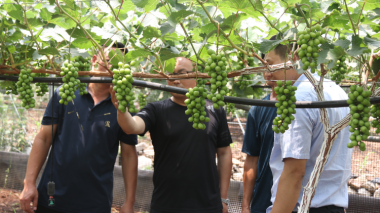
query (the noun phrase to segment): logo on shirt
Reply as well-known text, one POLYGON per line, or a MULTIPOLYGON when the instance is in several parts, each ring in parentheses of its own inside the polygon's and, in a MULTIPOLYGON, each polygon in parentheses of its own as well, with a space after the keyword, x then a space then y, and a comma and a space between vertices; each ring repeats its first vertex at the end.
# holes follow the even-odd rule
POLYGON ((109 127, 110 129, 110 121, 105 121, 105 127, 109 127))

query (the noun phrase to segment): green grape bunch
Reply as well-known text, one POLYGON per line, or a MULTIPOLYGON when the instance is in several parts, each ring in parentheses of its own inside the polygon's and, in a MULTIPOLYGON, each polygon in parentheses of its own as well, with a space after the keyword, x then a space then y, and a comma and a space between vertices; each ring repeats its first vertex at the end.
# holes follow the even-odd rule
MULTIPOLYGON (((46 83, 41 82, 37 82, 35 83, 36 89, 36 95, 38 96, 42 96, 48 92, 48 84, 46 83)), ((31 73, 31 77, 49 77, 49 74, 39 73, 31 73)), ((41 69, 40 63, 37 61, 36 61, 32 63, 32 65, 34 68, 35 69, 41 69)))
MULTIPOLYGON (((77 62, 73 63, 65 62, 61 68, 61 70, 60 75, 63 76, 62 81, 64 82, 60 88, 59 89, 59 95, 61 98, 59 102, 60 104, 64 104, 66 105, 70 102, 76 98, 75 93, 75 92, 80 84, 80 80, 78 78, 77 80, 79 68, 79 63, 77 62)), ((81 96, 83 93, 82 91, 81 96)))
POLYGON ((78 68, 80 72, 81 71, 90 71, 91 69, 91 58, 89 57, 83 58, 85 57, 79 56, 73 58, 74 63, 78 62, 79 64, 78 68))
POLYGON ((250 74, 248 75, 242 75, 238 77, 238 81, 235 83, 240 86, 238 87, 242 90, 243 90, 252 83, 253 75, 254 74, 250 74))
POLYGON ((147 95, 145 94, 139 93, 138 96, 138 101, 140 109, 140 110, 146 106, 147 104, 146 99, 147 95))
POLYGON ((311 67, 311 73, 315 73, 316 68, 317 64, 317 60, 320 51, 318 45, 321 44, 325 43, 325 39, 320 35, 326 33, 326 29, 322 29, 320 25, 318 24, 314 26, 298 33, 299 37, 298 36, 297 44, 300 45, 301 49, 298 53, 298 55, 301 60, 303 64, 302 70, 306 70, 311 67))
POLYGON ((214 51, 210 49, 206 52, 210 55, 210 57, 207 61, 205 68, 204 67, 205 70, 211 78, 210 81, 211 94, 207 94, 207 98, 213 102, 213 106, 215 109, 219 109, 219 107, 223 107, 225 105, 224 100, 224 95, 226 95, 228 91, 227 84, 228 80, 227 75, 227 67, 228 65, 227 58, 220 54, 216 55, 214 51))
POLYGON ((33 108, 35 107, 35 103, 34 94, 31 84, 32 80, 33 82, 33 78, 31 75, 31 70, 30 68, 26 68, 22 65, 21 68, 18 80, 16 84, 17 86, 17 91, 19 94, 18 98, 22 101, 22 107, 27 108, 25 109, 33 108))
MULTIPOLYGON (((227 105, 227 114, 231 113, 234 114, 235 114, 235 104, 233 103, 229 103, 225 104, 227 105)), ((227 93, 227 96, 236 97, 237 95, 235 94, 237 93, 232 91, 229 93, 227 93)))
POLYGON ((371 115, 374 119, 373 121, 372 119, 372 128, 373 126, 376 130, 377 135, 379 132, 380 134, 380 104, 375 104, 371 106, 371 111, 370 109, 371 115))
POLYGON ((132 84, 134 81, 130 67, 131 68, 129 64, 125 64, 119 61, 118 65, 118 69, 113 69, 113 73, 114 73, 112 82, 114 86, 113 85, 113 90, 116 91, 116 99, 118 100, 119 104, 118 108, 121 112, 125 113, 127 110, 127 106, 130 113, 135 113, 139 111, 135 108, 134 103, 135 98, 133 89, 132 84))
POLYGON ((331 78, 331 80, 336 81, 338 83, 342 81, 345 77, 346 74, 348 70, 346 63, 345 65, 346 56, 344 55, 337 60, 336 64, 333 68, 334 72, 331 78))
POLYGON ((351 142, 347 144, 347 148, 351 148, 358 145, 361 151, 365 151, 365 144, 363 141, 367 139, 369 135, 370 125, 369 119, 370 115, 370 105, 371 105, 370 101, 371 91, 365 90, 360 86, 352 85, 350 88, 350 94, 348 94, 349 99, 347 101, 348 105, 349 103, 351 118, 349 124, 349 131, 353 133, 350 137, 351 142))
POLYGON ((277 112, 278 116, 273 120, 273 131, 276 133, 283 133, 287 130, 289 129, 289 125, 292 123, 290 122, 296 118, 292 115, 296 113, 295 107, 296 108, 295 102, 296 102, 295 92, 298 88, 296 86, 292 86, 292 81, 286 81, 285 85, 282 81, 277 81, 277 85, 274 89, 275 93, 276 91, 278 103, 274 104, 277 108, 277 112))
POLYGON ((187 99, 185 101, 186 107, 187 105, 187 109, 185 112, 186 115, 190 115, 188 121, 193 123, 193 128, 195 129, 199 129, 203 130, 207 127, 206 126, 205 122, 209 122, 210 119, 207 116, 205 109, 207 93, 205 86, 205 84, 207 80, 199 79, 198 78, 197 83, 198 84, 194 88, 190 88, 186 94, 187 99))

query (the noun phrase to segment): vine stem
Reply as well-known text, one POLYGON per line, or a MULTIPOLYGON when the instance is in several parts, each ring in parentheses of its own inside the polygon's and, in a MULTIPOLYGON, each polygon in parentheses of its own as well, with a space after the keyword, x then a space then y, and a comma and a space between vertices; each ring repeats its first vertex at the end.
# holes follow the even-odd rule
POLYGON ((311 13, 309 5, 301 4, 303 5, 297 4, 296 5, 297 10, 301 13, 301 14, 305 20, 307 27, 311 28, 311 17, 310 18, 310 24, 308 21, 306 16, 302 10, 301 7, 302 6, 304 5, 309 7, 309 9, 310 13, 309 11, 310 17, 311 15, 311 13))
POLYGON ((271 22, 264 13, 263 11, 257 10, 254 4, 253 4, 251 0, 249 0, 250 3, 254 8, 256 10, 261 14, 262 14, 267 21, 270 25, 271 27, 275 29, 282 35, 282 32, 276 27, 271 22))
MULTIPOLYGON (((354 32, 354 35, 356 35, 355 27, 349 12, 348 7, 346 1, 347 0, 343 0, 343 1, 345 5, 346 11, 348 15, 350 21, 354 32)), ((360 16, 359 17, 360 19, 360 16)))
MULTIPOLYGON (((27 20, 26 9, 22 7, 22 4, 21 6, 18 0, 16 0, 17 4, 21 7, 24 13, 24 18, 25 24, 28 28, 28 29, 31 34, 32 38, 36 44, 38 50, 42 49, 41 48, 34 35, 33 36, 33 32, 30 27, 27 20)), ((51 65, 53 69, 53 71, 57 71, 56 70, 53 63, 51 59, 48 55, 45 56, 48 58, 49 62, 51 65)), ((12 58, 11 59, 12 61, 12 58)))
POLYGON ((106 59, 105 54, 102 47, 97 43, 87 31, 87 30, 84 29, 80 22, 79 22, 73 17, 66 12, 60 5, 58 0, 56 0, 56 4, 57 6, 60 10, 62 12, 68 17, 74 21, 81 29, 89 40, 96 46, 101 54, 103 61, 105 65, 106 70, 112 75, 114 74, 109 70, 108 65, 108 63, 106 59))
MULTIPOLYGON (((110 4, 110 3, 106 1, 105 3, 109 6, 110 9, 116 20, 117 21, 122 25, 125 30, 126 30, 130 37, 134 38, 136 40, 138 39, 125 25, 117 16, 114 10, 110 4)), ((162 73, 164 70, 164 66, 163 66, 161 61, 158 55, 146 45, 145 44, 140 42, 141 46, 142 44, 144 48, 149 50, 157 60, 159 65, 159 69, 161 70, 162 73)))
MULTIPOLYGON (((235 45, 225 33, 223 30, 221 32, 222 34, 231 45, 234 48, 247 55, 252 56, 254 55, 250 54, 241 48, 235 45)), ((218 28, 217 22, 213 19, 205 7, 203 3, 199 0, 196 1, 201 5, 202 9, 203 9, 210 20, 211 23, 217 28, 218 28)))

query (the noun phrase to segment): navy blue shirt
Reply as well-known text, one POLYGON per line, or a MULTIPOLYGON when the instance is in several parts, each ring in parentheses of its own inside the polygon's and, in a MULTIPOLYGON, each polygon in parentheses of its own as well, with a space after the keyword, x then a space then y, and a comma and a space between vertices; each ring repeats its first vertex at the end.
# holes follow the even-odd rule
MULTIPOLYGON (((53 163, 53 180, 55 183, 55 193, 54 198, 56 203, 53 209, 60 212, 81 213, 101 213, 110 212, 113 196, 112 197, 113 183, 113 171, 115 162, 118 152, 119 141, 131 145, 137 144, 137 136, 124 134, 117 121, 117 112, 111 101, 110 96, 95 106, 91 94, 80 95, 78 89, 75 93, 76 98, 67 105, 59 104, 60 98, 58 88, 54 94, 54 105, 53 124, 59 124, 54 138, 53 163)), ((50 181, 50 168, 51 160, 50 156, 38 185, 39 198, 38 204, 48 207, 47 183, 50 181)), ((52 125, 52 98, 50 100, 42 120, 42 125, 52 125)))
MULTIPOLYGON (((251 213, 265 213, 267 208, 271 205, 271 188, 273 184, 273 178, 269 163, 274 141, 274 133, 272 129, 272 123, 277 114, 276 112, 277 108, 273 107, 269 107, 253 106, 250 110, 247 119, 246 128, 242 151, 243 152, 251 156, 259 156, 257 172, 257 176, 253 193, 251 207, 251 213)), ((270 94, 262 99, 265 100, 269 100, 270 94)))

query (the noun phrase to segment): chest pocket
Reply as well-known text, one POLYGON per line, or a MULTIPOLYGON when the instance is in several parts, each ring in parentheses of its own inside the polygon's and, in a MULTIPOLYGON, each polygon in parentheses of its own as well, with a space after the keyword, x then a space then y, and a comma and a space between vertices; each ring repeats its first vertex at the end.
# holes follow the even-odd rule
POLYGON ((119 126, 117 122, 116 115, 115 113, 108 112, 95 115, 93 119, 90 119, 93 121, 88 125, 91 125, 91 130, 96 134, 105 134, 105 136, 111 139, 116 139, 118 136, 119 126))

